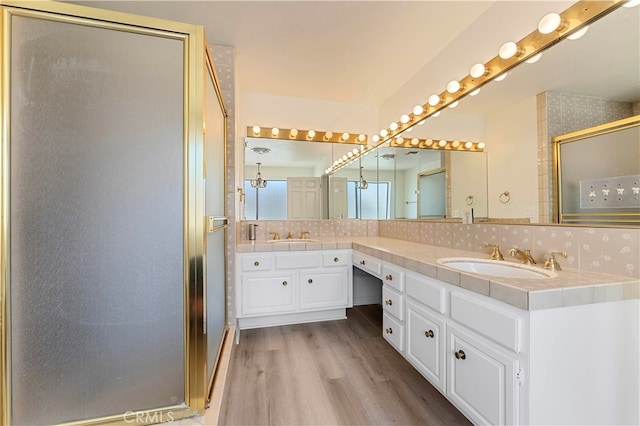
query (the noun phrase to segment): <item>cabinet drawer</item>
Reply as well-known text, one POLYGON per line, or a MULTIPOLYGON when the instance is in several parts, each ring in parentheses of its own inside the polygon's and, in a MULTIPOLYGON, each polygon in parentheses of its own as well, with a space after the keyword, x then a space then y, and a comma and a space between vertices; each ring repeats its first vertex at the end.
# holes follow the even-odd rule
POLYGON ((351 264, 351 260, 348 252, 337 253, 336 252, 332 253, 323 253, 323 266, 343 266, 351 264))
POLYGON ((383 328, 382 333, 384 338, 399 352, 403 352, 404 348, 404 331, 403 327, 400 322, 399 322, 386 312, 383 312, 383 328))
POLYGON ((383 282, 384 284, 394 288, 399 291, 403 291, 404 289, 405 272, 401 268, 394 267, 388 264, 384 264, 382 268, 383 282))
POLYGON ((406 294, 422 304, 432 309, 437 312, 442 314, 446 313, 446 300, 447 292, 443 284, 437 280, 424 276, 420 276, 412 274, 407 274, 406 279, 406 294))
POLYGON ((241 263, 243 272, 254 271, 263 271, 272 269, 273 263, 273 256, 270 254, 259 255, 243 256, 241 263))
POLYGON ((404 299, 402 295, 391 289, 387 286, 383 284, 382 293, 382 306, 384 311, 394 316, 397 320, 402 321, 404 317, 404 299))
POLYGON ((382 263, 374 258, 357 253, 353 253, 353 264, 359 268, 376 276, 376 277, 380 277, 382 269, 382 263))
POLYGON ((515 314, 499 308, 470 298, 463 294, 451 293, 451 317, 452 319, 481 334, 501 345, 517 353, 521 351, 521 318, 515 314))
POLYGON ((292 253, 279 253, 275 255, 275 269, 288 269, 311 268, 319 268, 321 259, 319 253, 313 253, 296 252, 292 253))

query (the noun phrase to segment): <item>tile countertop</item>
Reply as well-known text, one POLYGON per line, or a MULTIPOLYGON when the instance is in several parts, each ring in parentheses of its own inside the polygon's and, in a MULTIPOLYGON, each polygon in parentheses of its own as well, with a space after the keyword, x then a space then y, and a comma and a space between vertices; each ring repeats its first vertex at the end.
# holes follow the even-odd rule
POLYGON ((461 272, 437 263, 437 259, 447 257, 469 257, 489 259, 488 254, 434 246, 383 237, 336 237, 307 242, 285 242, 271 243, 264 241, 240 241, 237 246, 237 252, 294 251, 340 249, 351 249, 384 260, 405 268, 487 296, 526 310, 537 310, 629 299, 640 299, 640 279, 610 275, 575 269, 565 268, 557 272, 557 277, 538 279, 506 278, 495 277, 468 272, 461 272))

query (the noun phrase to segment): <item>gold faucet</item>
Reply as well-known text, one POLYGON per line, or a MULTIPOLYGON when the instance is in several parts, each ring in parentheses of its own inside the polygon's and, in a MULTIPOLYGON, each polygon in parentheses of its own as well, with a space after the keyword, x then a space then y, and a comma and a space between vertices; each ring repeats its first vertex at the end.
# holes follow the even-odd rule
POLYGON ((274 237, 271 239, 275 240, 279 240, 280 238, 280 236, 278 232, 270 232, 270 234, 274 237))
POLYGON ((565 252, 556 252, 550 251, 547 256, 543 268, 546 269, 553 271, 560 271, 561 269, 560 265, 559 264, 555 258, 556 255, 559 255, 565 258, 567 258, 567 253, 565 252))
POLYGON ((292 232, 288 232, 287 237, 285 238, 289 239, 293 239, 294 237, 293 238, 293 234, 292 232))
POLYGON ((536 264, 536 262, 533 258, 529 249, 523 251, 519 249, 514 247, 509 252, 509 253, 512 257, 516 257, 524 264, 530 265, 535 264, 536 264))
POLYGON ((309 231, 302 231, 300 235, 300 239, 307 239, 308 234, 309 236, 309 231))
POLYGON ((491 259, 498 260, 502 260, 505 258, 504 257, 500 251, 499 244, 493 244, 485 243, 486 248, 493 248, 493 252, 491 254, 491 259))

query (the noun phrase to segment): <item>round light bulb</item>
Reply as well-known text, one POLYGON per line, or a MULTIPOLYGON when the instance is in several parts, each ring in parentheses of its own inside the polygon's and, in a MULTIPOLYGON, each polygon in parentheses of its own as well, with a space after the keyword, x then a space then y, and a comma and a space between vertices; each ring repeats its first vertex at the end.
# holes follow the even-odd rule
POLYGON ((366 135, 362 134, 359 134, 357 138, 357 139, 359 142, 363 142, 366 141, 366 135))
POLYGON ((507 72, 504 73, 494 79, 494 81, 498 81, 496 82, 502 81, 507 78, 508 74, 507 72))
POLYGON ((464 145, 465 148, 467 149, 471 149, 473 147, 473 143, 471 142, 466 142, 464 145))
POLYGON ((354 148, 351 152, 355 155, 356 154, 358 154, 359 150, 358 148, 354 148))
POLYGON ((349 134, 345 132, 341 136, 341 140, 345 141, 349 139, 349 134))
POLYGON ((446 140, 440 140, 438 144, 441 148, 442 147, 446 146, 447 142, 446 140))
POLYGON ((440 103, 440 99, 439 95, 435 94, 432 94, 428 99, 428 104, 431 106, 435 106, 439 104, 440 103))
POLYGON ((414 106, 412 111, 414 115, 420 115, 424 112, 424 108, 420 105, 415 105, 417 106, 414 106))
POLYGON ((410 121, 410 117, 406 114, 402 114, 400 118, 400 122, 404 124, 408 123, 410 121))
POLYGON ((478 63, 473 65, 470 69, 470 75, 474 78, 478 78, 484 76, 486 73, 486 69, 484 65, 485 64, 478 63))
POLYGON ((261 130, 259 126, 253 126, 252 130, 254 135, 256 135, 260 134, 260 130, 261 130))
POLYGON ((388 131, 386 129, 382 129, 380 132, 380 136, 384 138, 385 137, 388 135, 388 131))
POLYGON ((373 135, 372 137, 372 141, 375 143, 377 143, 380 139, 381 138, 377 135, 373 135))
POLYGON ((448 105, 448 107, 453 109, 454 108, 458 106, 459 102, 460 101, 456 101, 448 105))
POLYGON ((518 52, 518 47, 516 43, 512 42, 506 42, 500 47, 499 52, 499 56, 503 59, 507 59, 511 58, 517 54, 518 52))
POLYGON ((439 111, 435 113, 431 116, 435 118, 439 116, 440 116, 441 112, 439 111))
POLYGON ((555 13, 550 13, 546 15, 539 21, 538 26, 538 31, 543 34, 548 34, 556 30, 561 27, 562 22, 562 18, 559 14, 554 12, 555 13))
POLYGON ((426 120, 427 119, 425 119, 421 120, 418 124, 420 126, 424 125, 424 124, 426 120))
POLYGON ((389 129, 393 131, 397 130, 399 126, 398 126, 397 122, 392 122, 391 124, 390 122, 389 129))
POLYGON ((342 160, 345 161, 349 158, 348 157, 345 153, 345 155, 343 155, 342 160))
POLYGON ((433 144, 433 140, 431 139, 427 139, 425 142, 426 146, 431 146, 433 144))
POLYGON ((314 138, 316 133, 315 132, 314 130, 309 130, 307 133, 307 137, 308 139, 312 139, 314 138))
POLYGON ((273 127, 271 132, 272 136, 278 136, 278 135, 280 131, 277 127, 273 127))
POLYGON ((400 137, 399 136, 396 140, 396 144, 398 145, 402 145, 404 142, 404 138, 400 137))
POLYGON ((349 158, 352 158, 354 154, 350 151, 347 153, 347 157, 349 158))
POLYGON ((298 130, 294 128, 295 129, 291 129, 290 133, 290 137, 294 138, 297 137, 298 133, 298 130))
MULTIPOLYGON (((576 40, 580 38, 586 34, 589 28, 588 24, 579 30, 575 32, 568 36, 567 35, 567 39, 572 40, 576 40)), ((639 1, 640 3, 640 0, 638 0, 639 1)))
POLYGON ((479 94, 481 89, 479 88, 469 93, 469 96, 475 96, 479 94))
POLYGON ((453 80, 448 83, 446 88, 447 92, 453 94, 457 92, 461 89, 461 85, 458 80, 453 80))
POLYGON ((483 149, 485 147, 485 143, 480 142, 480 143, 477 144, 477 146, 479 149, 483 149))
POLYGON ((541 52, 531 57, 524 62, 531 64, 538 62, 541 57, 542 57, 542 53, 541 52))
POLYGON ((456 148, 460 146, 460 142, 458 140, 454 140, 452 143, 452 147, 456 148))
POLYGON ((412 138, 410 142, 411 145, 413 146, 417 146, 419 144, 419 140, 416 138, 412 138))
POLYGON ((326 132, 324 138, 325 140, 329 140, 332 139, 333 135, 334 134, 330 131, 328 132, 326 132))

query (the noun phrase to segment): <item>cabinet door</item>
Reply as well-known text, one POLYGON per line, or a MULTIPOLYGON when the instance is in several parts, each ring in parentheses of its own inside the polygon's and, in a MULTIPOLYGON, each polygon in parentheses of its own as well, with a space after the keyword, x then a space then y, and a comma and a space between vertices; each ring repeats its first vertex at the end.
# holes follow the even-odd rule
POLYGON ((324 270, 309 271, 301 272, 300 291, 300 310, 313 310, 329 308, 337 308, 346 307, 348 303, 348 270, 345 268, 331 268, 328 272, 324 270))
POLYGON ((290 312, 296 309, 294 285, 294 275, 290 274, 266 275, 245 275, 242 279, 242 315, 266 314, 270 314, 290 312))
POLYGON ((415 368, 435 386, 444 392, 445 390, 445 359, 444 355, 445 339, 445 329, 444 322, 435 315, 430 313, 426 310, 413 302, 406 301, 406 319, 405 323, 406 331, 406 357, 415 368))
POLYGON ((517 396, 518 388, 515 383, 518 361, 504 353, 488 342, 474 337, 454 325, 448 324, 448 363, 447 394, 451 401, 476 424, 485 424, 500 425, 517 423, 517 396))

